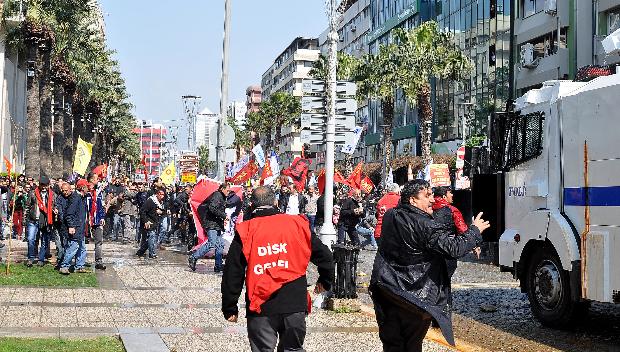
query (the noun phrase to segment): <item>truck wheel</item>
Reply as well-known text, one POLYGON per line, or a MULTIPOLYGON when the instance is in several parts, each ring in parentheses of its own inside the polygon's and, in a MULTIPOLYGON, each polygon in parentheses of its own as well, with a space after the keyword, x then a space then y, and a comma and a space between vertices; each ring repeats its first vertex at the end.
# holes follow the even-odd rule
POLYGON ((587 311, 587 303, 575 302, 571 296, 570 284, 570 280, 568 272, 562 269, 561 262, 555 253, 548 249, 542 249, 534 253, 531 259, 529 268, 527 272, 528 287, 527 292, 533 314, 543 325, 556 328, 564 328, 572 325, 575 319, 587 311))

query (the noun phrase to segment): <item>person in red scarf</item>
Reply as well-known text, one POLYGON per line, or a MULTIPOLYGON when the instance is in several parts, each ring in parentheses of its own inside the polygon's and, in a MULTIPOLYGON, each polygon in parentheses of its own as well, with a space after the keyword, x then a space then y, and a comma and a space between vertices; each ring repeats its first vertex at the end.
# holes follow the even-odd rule
POLYGON ((334 275, 334 267, 332 255, 328 247, 321 242, 317 236, 311 234, 308 220, 302 215, 280 214, 275 205, 275 194, 269 187, 259 187, 252 192, 251 198, 250 219, 237 225, 235 236, 228 253, 221 284, 222 294, 222 313, 229 322, 236 322, 238 315, 238 300, 245 282, 246 290, 246 309, 248 337, 252 351, 273 351, 279 338, 279 351, 303 351, 303 344, 306 332, 305 318, 309 311, 309 296, 307 290, 306 270, 310 261, 318 267, 319 276, 314 292, 319 293, 330 289, 334 275))
POLYGON ((28 267, 32 267, 33 263, 37 256, 37 249, 38 249, 38 265, 41 266, 45 265, 46 253, 49 246, 53 228, 55 211, 54 206, 54 194, 51 188, 48 176, 42 176, 37 187, 29 194, 26 205, 27 238, 28 240, 28 256, 26 264, 28 267), (38 238, 40 241, 40 248, 37 247, 38 238))
MULTIPOLYGON (((451 187, 447 186, 443 186, 434 188, 434 202, 432 207, 435 221, 448 229, 450 234, 451 233, 458 235, 462 234, 468 230, 468 226, 464 220, 463 216, 459 209, 453 206, 453 195, 451 187)), ((457 261, 454 259, 446 259, 448 271, 451 278, 457 266, 457 261)), ((478 254, 479 248, 473 250, 478 254)))

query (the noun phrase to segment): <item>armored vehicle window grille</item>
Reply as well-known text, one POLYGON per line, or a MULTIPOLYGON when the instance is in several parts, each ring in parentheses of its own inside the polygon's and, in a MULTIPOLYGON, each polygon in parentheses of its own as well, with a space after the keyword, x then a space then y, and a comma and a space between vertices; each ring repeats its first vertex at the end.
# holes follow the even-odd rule
POLYGON ((537 157, 542 153, 543 145, 544 121, 545 117, 544 113, 540 112, 531 113, 523 116, 512 112, 506 113, 498 113, 493 116, 493 121, 491 131, 491 164, 493 169, 497 171, 504 170, 504 171, 537 157))

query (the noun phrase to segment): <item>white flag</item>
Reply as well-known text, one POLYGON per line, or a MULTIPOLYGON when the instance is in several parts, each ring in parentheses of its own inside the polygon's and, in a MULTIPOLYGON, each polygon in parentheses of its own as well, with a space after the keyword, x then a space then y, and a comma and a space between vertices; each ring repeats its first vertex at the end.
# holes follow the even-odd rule
POLYGON ((272 150, 270 158, 270 167, 274 176, 276 176, 280 174, 280 169, 279 167, 277 155, 272 150))
POLYGON ((387 185, 394 183, 393 178, 393 169, 390 167, 388 174, 386 178, 386 184, 389 184, 387 185))
POLYGON ((257 144, 252 150, 253 154, 255 155, 256 161, 259 167, 264 167, 265 163, 265 155, 263 149, 260 144, 257 144))
POLYGON ((342 147, 341 152, 347 154, 353 154, 356 148, 360 138, 362 131, 362 127, 357 126, 352 132, 351 139, 348 140, 346 144, 342 147))

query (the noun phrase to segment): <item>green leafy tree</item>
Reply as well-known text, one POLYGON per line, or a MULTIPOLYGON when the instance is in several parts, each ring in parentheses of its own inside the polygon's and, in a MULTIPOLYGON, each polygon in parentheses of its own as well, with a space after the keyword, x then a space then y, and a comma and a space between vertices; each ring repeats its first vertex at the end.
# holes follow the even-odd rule
MULTIPOLYGON (((343 52, 338 52, 337 57, 337 80, 350 80, 354 75, 357 69, 360 64, 360 60, 353 56, 343 52)), ((328 72, 328 60, 326 56, 320 55, 319 59, 313 63, 313 68, 309 71, 309 75, 313 78, 319 80, 327 80, 328 72)))
POLYGON ((299 99, 285 92, 276 92, 270 96, 268 100, 265 101, 261 104, 260 113, 262 115, 261 120, 264 124, 264 127, 267 132, 268 140, 266 147, 269 151, 272 147, 270 135, 275 127, 275 144, 279 145, 281 141, 281 129, 283 125, 290 125, 299 123, 301 112, 301 103, 299 99))
POLYGON ((427 164, 431 162, 432 120, 433 113, 431 101, 431 89, 430 78, 434 78, 455 81, 459 81, 470 75, 473 66, 470 59, 456 46, 450 33, 441 31, 437 23, 433 21, 428 21, 409 31, 400 28, 394 32, 395 39, 398 44, 398 62, 400 67, 399 86, 403 91, 407 100, 417 105, 420 119, 423 161, 427 164))
MULTIPOLYGON (((420 119, 422 146, 422 155, 425 163, 431 162, 432 117, 433 113, 430 97, 431 89, 430 78, 436 78, 454 80, 459 80, 469 75, 472 65, 468 57, 463 54, 454 44, 450 34, 440 31, 436 22, 430 20, 411 30, 397 29, 392 32, 394 39, 391 43, 380 47, 377 55, 369 55, 364 58, 355 75, 355 79, 358 83, 360 96, 380 99, 383 116, 383 123, 386 127, 387 134, 384 138, 384 150, 387 168, 390 163, 392 147, 392 138, 395 98, 397 89, 401 89, 407 101, 418 107, 420 119)), ((383 175, 387 175, 387 170, 382 170, 383 175)))

